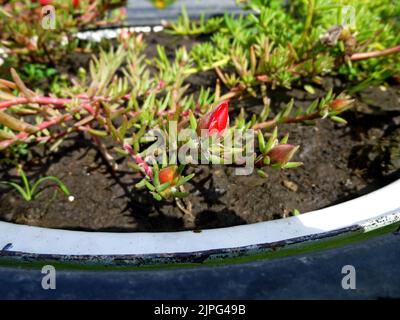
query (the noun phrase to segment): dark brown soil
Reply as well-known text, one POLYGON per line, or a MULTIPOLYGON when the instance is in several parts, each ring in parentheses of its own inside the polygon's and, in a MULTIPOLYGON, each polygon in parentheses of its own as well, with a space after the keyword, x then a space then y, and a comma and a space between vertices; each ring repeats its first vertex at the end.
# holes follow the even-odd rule
MULTIPOLYGON (((290 132, 290 141, 302 146, 295 159, 304 162, 304 167, 282 171, 269 170, 267 180, 254 175, 248 176, 235 176, 233 167, 221 166, 202 166, 188 169, 198 173, 189 185, 196 229, 222 227, 275 219, 291 215, 294 209, 305 212, 336 204, 372 191, 400 177, 400 86, 394 85, 390 87, 369 88, 358 95, 355 110, 346 114, 347 126, 335 124, 326 120, 317 122, 315 126, 297 125, 280 126, 280 134, 290 132)), ((24 202, 15 192, 3 187, 0 191, 0 219, 17 223, 55 228, 111 231, 168 231, 185 229, 181 213, 173 204, 157 203, 145 192, 135 190, 133 186, 139 177, 129 171, 113 174, 105 164, 94 146, 82 136, 78 135, 68 139, 56 153, 50 154, 37 147, 24 166, 31 180, 44 175, 56 175, 68 186, 75 197, 75 201, 71 202, 53 188, 46 188, 39 199, 31 202, 24 202)), ((324 84, 312 95, 296 88, 290 91, 277 90, 271 93, 275 111, 294 96, 296 104, 306 104, 325 93, 332 86, 339 92, 343 86, 338 79, 325 79, 324 84)), ((189 39, 150 35, 147 40, 149 44, 146 54, 153 55, 155 43, 165 44, 169 54, 176 45, 192 45, 193 41, 189 39)), ((232 104, 232 116, 242 106, 250 114, 261 111, 261 100, 245 99, 232 104)), ((189 78, 194 92, 202 85, 214 85, 215 76, 212 71, 189 78)), ((14 169, 1 163, 0 180, 18 180, 14 169)))

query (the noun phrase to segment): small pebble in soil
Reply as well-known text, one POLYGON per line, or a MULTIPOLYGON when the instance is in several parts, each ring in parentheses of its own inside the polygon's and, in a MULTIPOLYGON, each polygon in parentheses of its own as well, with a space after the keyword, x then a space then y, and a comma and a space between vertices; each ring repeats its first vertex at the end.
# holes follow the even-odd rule
POLYGON ((295 183, 291 181, 287 180, 283 180, 283 185, 288 189, 291 191, 296 192, 298 191, 298 185, 295 183))
POLYGON ((352 179, 347 179, 344 184, 346 187, 351 187, 353 184, 354 183, 350 180, 352 179))
POLYGON ((75 199, 75 197, 71 195, 68 197, 68 201, 71 202, 73 202, 75 199))

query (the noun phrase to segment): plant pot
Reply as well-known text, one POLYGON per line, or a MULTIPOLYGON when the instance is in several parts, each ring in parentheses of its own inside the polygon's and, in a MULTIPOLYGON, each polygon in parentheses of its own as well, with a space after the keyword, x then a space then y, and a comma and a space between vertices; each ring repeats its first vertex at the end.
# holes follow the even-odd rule
POLYGON ((398 198, 400 191, 400 179, 395 182, 369 194, 350 201, 319 210, 288 218, 233 227, 207 230, 196 232, 190 231, 150 233, 112 233, 71 231, 50 229, 0 222, 0 264, 12 265, 21 264, 49 263, 66 267, 76 265, 85 265, 95 267, 108 266, 146 267, 165 266, 192 266, 247 261, 264 258, 275 258, 303 252, 327 249, 392 231, 400 226, 400 206, 398 198))
MULTIPOLYGON (((233 262, 247 261, 265 258, 276 258, 298 253, 326 249, 361 240, 392 231, 400 226, 400 202, 397 197, 400 193, 400 179, 389 185, 366 195, 349 201, 297 216, 281 219, 238 226, 197 231, 116 233, 110 232, 89 232, 52 229, 0 222, 0 265, 41 264, 49 263, 66 267, 83 265, 97 268, 114 266, 139 267, 208 265, 233 262)), ((103 38, 114 38, 117 34, 115 30, 100 30, 89 34, 82 33, 77 36, 83 39, 99 40, 103 38)), ((142 27, 132 30, 141 32, 160 31, 161 27, 142 27)))

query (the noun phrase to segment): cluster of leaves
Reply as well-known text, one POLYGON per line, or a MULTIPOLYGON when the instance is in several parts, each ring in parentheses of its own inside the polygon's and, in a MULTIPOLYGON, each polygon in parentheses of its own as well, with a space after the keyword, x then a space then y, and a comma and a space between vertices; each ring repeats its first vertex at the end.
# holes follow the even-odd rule
MULTIPOLYGON (((141 36, 130 36, 124 38, 118 49, 107 52, 103 51, 90 62, 89 69, 74 81, 74 87, 64 88, 62 97, 43 96, 40 91, 29 90, 15 70, 11 70, 12 81, 0 80, 0 124, 4 127, 0 131, 0 150, 5 151, 22 144, 41 144, 55 151, 67 136, 74 132, 79 132, 92 139, 105 159, 114 170, 118 170, 117 157, 126 157, 130 168, 143 174, 143 179, 136 187, 147 187, 156 200, 171 199, 177 201, 187 195, 184 185, 194 176, 185 172, 190 163, 177 163, 170 157, 170 151, 177 150, 184 145, 197 145, 204 140, 208 141, 207 149, 201 151, 209 157, 223 162, 223 146, 210 140, 215 134, 223 140, 233 135, 233 130, 244 131, 248 129, 258 130, 259 148, 251 155, 260 175, 265 176, 262 172, 266 167, 286 169, 298 166, 301 163, 290 161, 299 147, 288 144, 288 135, 278 140, 277 126, 281 123, 297 123, 328 117, 334 120, 351 102, 345 97, 335 97, 331 92, 323 99, 315 102, 306 111, 300 108, 294 113, 294 102, 290 103, 273 118, 269 119, 269 107, 258 117, 254 116, 250 119, 246 119, 243 110, 230 128, 227 102, 221 102, 218 87, 213 94, 210 89, 203 89, 196 95, 187 93, 188 86, 184 81, 193 71, 193 62, 184 48, 176 49, 174 59, 170 62, 163 48, 159 47, 157 56, 151 60, 146 60, 143 53, 145 44, 141 36), (174 134, 169 124, 171 120, 176 121, 178 133, 184 128, 191 128, 194 133, 202 129, 209 133, 205 138, 197 135, 178 140, 177 145, 168 145, 165 150, 158 150, 152 130, 158 129, 167 137, 174 134), (103 139, 110 139, 114 142, 112 149, 107 147, 103 139), (161 157, 162 161, 155 161, 155 155, 161 157), (25 119, 28 114, 35 121, 25 119), (268 142, 264 142, 264 137, 268 137, 268 142)), ((247 145, 238 148, 234 147, 227 151, 233 154, 245 154, 247 145)))
POLYGON ((99 0, 81 1, 41 0, 37 1, 25 0, 0 0, 0 45, 5 48, 8 55, 17 62, 50 63, 54 65, 69 53, 80 47, 79 40, 75 37, 75 33, 81 29, 94 27, 119 22, 123 19, 124 15, 119 8, 127 1, 123 0, 99 0), (50 30, 43 27, 42 22, 48 12, 43 9, 47 5, 52 5, 55 10, 55 30, 50 30))
POLYGON ((23 80, 31 83, 35 81, 39 82, 45 79, 51 78, 52 77, 57 73, 56 69, 47 66, 43 64, 33 64, 28 63, 23 66, 22 72, 21 76, 23 80))
POLYGON ((191 35, 191 36, 203 34, 209 34, 213 33, 217 31, 221 28, 223 22, 223 18, 219 17, 211 17, 208 19, 206 19, 204 13, 201 14, 198 21, 191 21, 187 13, 185 5, 184 7, 183 5, 181 14, 178 18, 177 22, 173 24, 166 24, 167 32, 174 34, 181 35, 191 35))
MULTIPOLYGON (((289 88, 296 80, 311 81, 319 84, 323 75, 342 75, 357 83, 356 91, 371 83, 379 83, 392 76, 400 73, 400 55, 392 55, 381 58, 361 60, 357 53, 381 50, 397 46, 396 51, 400 51, 400 24, 398 18, 400 14, 400 3, 387 0, 369 1, 340 1, 336 0, 322 1, 313 0, 303 1, 289 1, 285 4, 279 0, 247 0, 244 7, 250 11, 243 16, 225 14, 223 21, 218 22, 219 29, 205 42, 196 45, 191 53, 198 70, 202 71, 222 66, 227 70, 234 69, 234 72, 218 72, 222 81, 234 92, 255 94, 263 83, 271 87, 281 86, 289 88)), ((170 33, 187 34, 199 33, 203 29, 205 34, 210 26, 202 21, 198 24, 189 21, 184 12, 182 18, 170 28, 170 33)))
MULTIPOLYGON (((225 149, 221 141, 232 139, 234 131, 244 132, 248 129, 255 130, 258 143, 250 155, 259 175, 265 177, 267 168, 288 169, 298 167, 302 163, 292 160, 299 146, 290 144, 288 135, 280 136, 277 128, 284 123, 307 123, 326 118, 339 123, 346 123, 340 115, 352 105, 352 100, 345 94, 336 95, 331 92, 310 104, 307 108, 297 107, 292 100, 282 109, 271 112, 268 91, 278 86, 290 87, 295 80, 320 81, 321 76, 327 73, 343 73, 350 77, 356 69, 357 80, 367 81, 369 75, 362 76, 363 68, 370 67, 381 75, 380 80, 398 72, 399 64, 383 64, 386 72, 380 72, 380 66, 366 60, 359 66, 357 53, 377 49, 377 43, 386 49, 398 41, 398 25, 390 20, 394 9, 376 5, 378 18, 371 29, 362 16, 357 16, 357 27, 354 31, 350 26, 338 26, 339 18, 331 12, 342 12, 342 4, 323 5, 315 0, 292 2, 284 9, 280 1, 255 0, 247 2, 247 7, 253 11, 246 16, 217 18, 192 24, 185 13, 171 31, 180 34, 196 34, 213 32, 210 41, 196 45, 189 53, 184 47, 176 49, 171 60, 163 47, 158 46, 156 58, 149 59, 144 55, 145 43, 141 35, 122 34, 118 49, 102 50, 92 59, 87 70, 81 69, 70 86, 61 86, 46 96, 39 88, 31 90, 24 82, 31 73, 36 78, 40 72, 47 72, 34 65, 26 70, 22 78, 11 68, 12 81, 0 79, 0 151, 6 153, 16 147, 28 145, 43 145, 51 151, 56 150, 68 135, 77 132, 93 140, 99 151, 113 170, 119 170, 120 157, 124 157, 128 166, 142 175, 135 187, 148 189, 156 200, 171 199, 185 212, 190 214, 190 205, 180 199, 188 194, 184 186, 195 175, 187 169, 193 164, 174 158, 175 151, 184 146, 200 146, 206 141, 206 149, 201 149, 200 153, 223 164, 225 151, 236 159, 250 151, 247 145, 225 149), (214 88, 203 88, 196 94, 189 93, 187 79, 191 74, 214 67, 222 83, 231 90, 222 96, 219 81, 214 88), (229 123, 228 102, 246 94, 261 97, 264 105, 262 112, 249 118, 242 108, 234 120, 229 123), (189 127, 195 134, 186 136, 164 149, 158 149, 158 138, 152 133, 156 128, 167 138, 175 134, 171 121, 175 121, 178 134, 189 127), (200 135, 201 130, 206 130, 207 136, 200 135), (219 142, 213 143, 214 136, 219 137, 219 142), (384 16, 389 24, 383 23, 384 16)), ((398 55, 391 55, 381 59, 398 62, 398 55)), ((39 57, 37 47, 31 57, 39 57)), ((233 164, 239 167, 244 163, 237 161, 233 164)))

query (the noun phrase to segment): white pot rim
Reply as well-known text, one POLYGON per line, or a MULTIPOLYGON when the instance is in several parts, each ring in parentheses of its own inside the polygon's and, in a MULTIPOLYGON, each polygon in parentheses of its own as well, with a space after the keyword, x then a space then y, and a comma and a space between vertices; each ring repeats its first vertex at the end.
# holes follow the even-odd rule
POLYGON ((361 229, 365 232, 392 224, 400 221, 400 179, 388 185, 364 196, 340 204, 288 218, 232 227, 206 230, 199 232, 188 231, 149 233, 144 232, 126 233, 91 232, 51 229, 0 222, 0 250, 0 255, 16 253, 39 255, 86 256, 143 256, 148 255, 153 257, 176 256, 194 253, 245 248, 264 247, 282 242, 291 243, 305 240, 325 238, 337 234, 340 230, 361 229))

